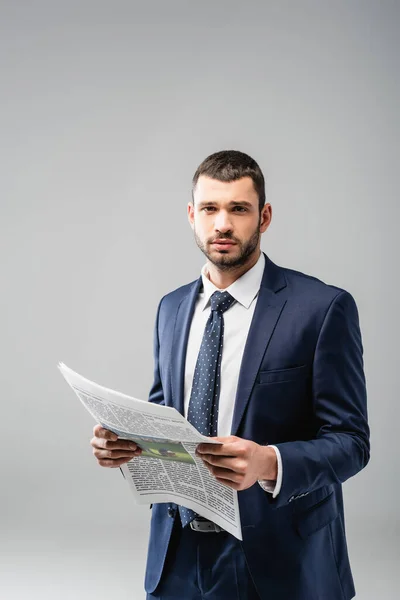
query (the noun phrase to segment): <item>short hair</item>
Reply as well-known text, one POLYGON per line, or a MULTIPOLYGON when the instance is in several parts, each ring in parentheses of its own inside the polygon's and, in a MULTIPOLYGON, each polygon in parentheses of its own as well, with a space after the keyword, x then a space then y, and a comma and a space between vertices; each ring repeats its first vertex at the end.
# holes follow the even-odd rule
POLYGON ((192 184, 192 198, 194 203, 194 192, 200 175, 204 175, 217 180, 225 182, 229 182, 237 180, 247 176, 251 178, 256 192, 259 198, 259 207, 260 213, 265 203, 266 199, 265 188, 265 182, 263 174, 259 166, 255 160, 245 153, 235 150, 223 150, 212 154, 205 158, 196 171, 193 177, 192 184))

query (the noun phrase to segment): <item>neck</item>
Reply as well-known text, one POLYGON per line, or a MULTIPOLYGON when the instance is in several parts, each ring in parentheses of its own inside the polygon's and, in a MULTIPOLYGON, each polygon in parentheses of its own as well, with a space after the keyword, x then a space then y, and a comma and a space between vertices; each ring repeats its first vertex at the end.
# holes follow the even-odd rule
POLYGON ((261 253, 260 249, 257 249, 248 259, 245 264, 226 270, 222 270, 217 266, 209 261, 207 263, 208 278, 218 289, 225 289, 233 283, 256 264, 259 258, 261 253))

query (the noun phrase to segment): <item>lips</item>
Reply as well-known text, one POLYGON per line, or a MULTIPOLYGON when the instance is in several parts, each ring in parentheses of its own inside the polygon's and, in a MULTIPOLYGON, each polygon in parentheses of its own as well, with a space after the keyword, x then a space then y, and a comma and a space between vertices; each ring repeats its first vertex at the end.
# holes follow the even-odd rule
POLYGON ((212 243, 213 248, 217 251, 221 252, 225 252, 228 251, 236 245, 235 243, 229 240, 222 240, 218 241, 218 240, 212 243))
POLYGON ((216 240, 212 243, 214 244, 221 245, 225 245, 229 246, 230 245, 234 245, 235 243, 235 242, 228 240, 216 240))

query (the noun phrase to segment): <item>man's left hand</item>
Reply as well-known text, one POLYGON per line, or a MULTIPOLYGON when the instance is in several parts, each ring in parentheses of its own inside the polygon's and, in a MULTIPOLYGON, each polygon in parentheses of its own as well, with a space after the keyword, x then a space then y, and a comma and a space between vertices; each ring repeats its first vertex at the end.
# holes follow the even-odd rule
POLYGON ((202 443, 196 448, 196 453, 218 481, 236 490, 244 490, 250 487, 259 480, 276 480, 277 474, 277 459, 275 450, 268 446, 262 446, 252 441, 233 436, 217 437, 211 438, 223 444, 214 444, 202 443))

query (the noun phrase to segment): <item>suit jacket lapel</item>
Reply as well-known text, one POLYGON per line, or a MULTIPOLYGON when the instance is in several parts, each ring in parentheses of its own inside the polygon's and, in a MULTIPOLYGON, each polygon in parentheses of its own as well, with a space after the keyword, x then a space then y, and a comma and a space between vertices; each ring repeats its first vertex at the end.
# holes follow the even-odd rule
POLYGON ((171 376, 172 404, 183 416, 184 412, 184 377, 187 347, 188 340, 192 318, 198 293, 202 285, 202 277, 194 282, 188 294, 183 298, 178 307, 175 322, 174 328, 170 362, 171 366, 171 376))
POLYGON ((276 292, 287 286, 283 271, 264 254, 266 261, 264 273, 254 313, 246 342, 240 370, 231 431, 231 435, 236 435, 247 405, 264 355, 266 351, 271 337, 281 313, 286 303, 286 298, 279 298, 276 292))

